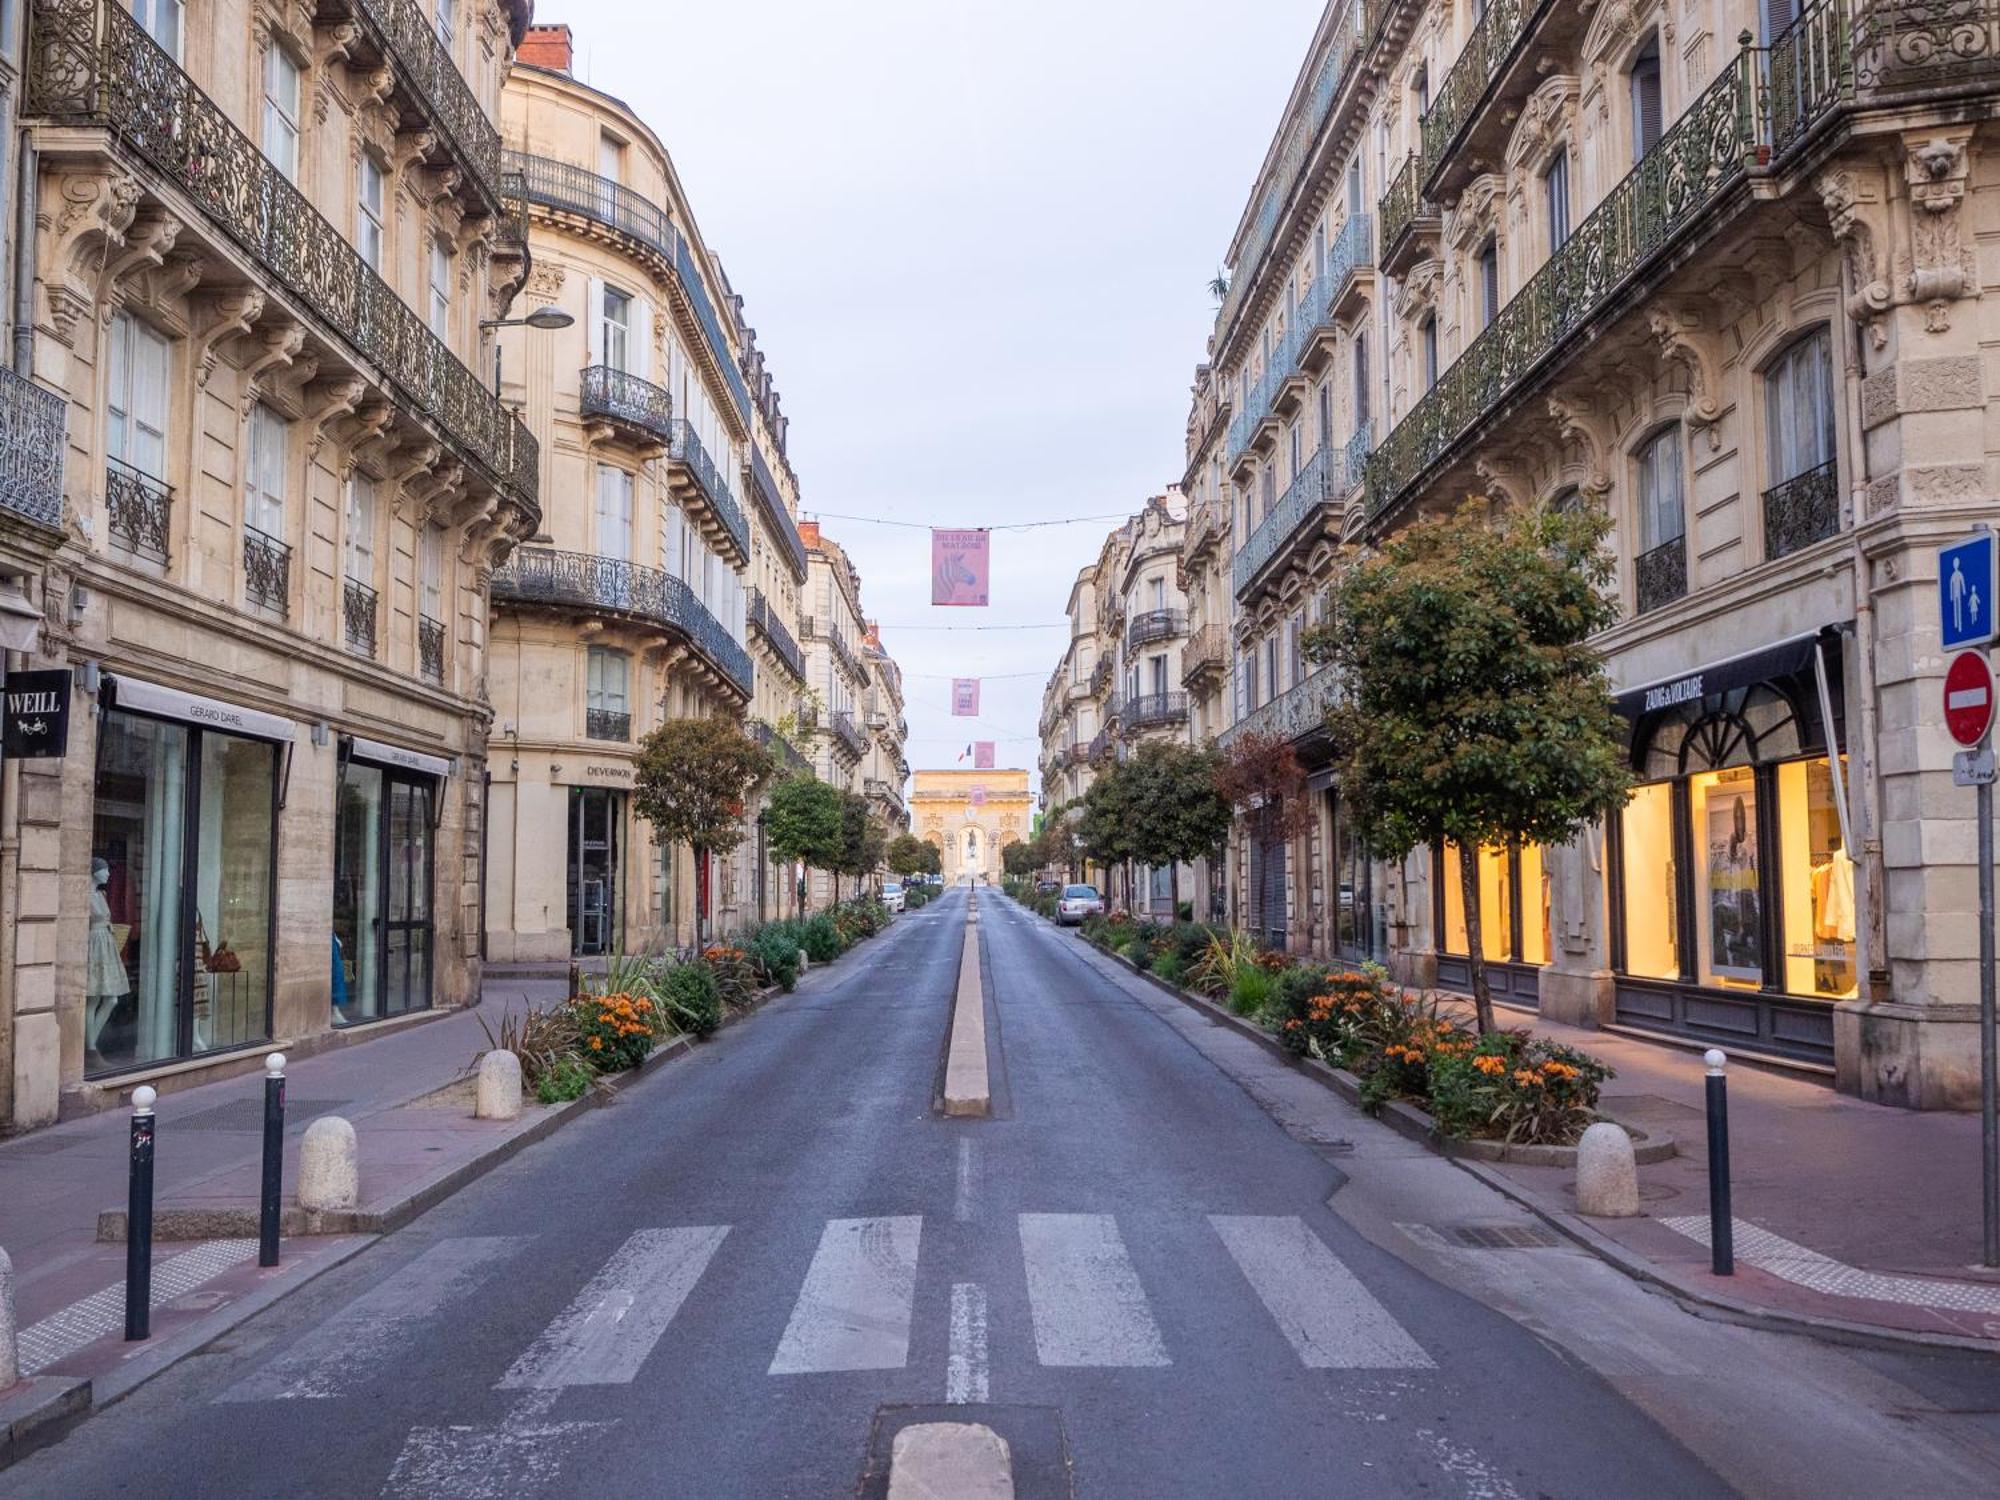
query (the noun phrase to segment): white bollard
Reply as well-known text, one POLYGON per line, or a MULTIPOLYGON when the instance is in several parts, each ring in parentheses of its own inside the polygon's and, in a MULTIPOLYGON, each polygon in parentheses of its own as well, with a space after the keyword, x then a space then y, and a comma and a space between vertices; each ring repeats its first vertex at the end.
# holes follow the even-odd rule
POLYGON ((801 977, 809 971, 810 965, 809 955, 805 949, 801 948, 798 952, 798 971, 801 977))
POLYGON ((358 1207, 358 1142, 352 1124, 339 1116, 326 1116, 313 1121, 305 1133, 300 1152, 298 1206, 309 1211, 343 1210, 358 1207))
POLYGON ((15 1317, 14 1284, 11 1261, 4 1249, 0 1249, 0 1393, 19 1381, 20 1373, 18 1360, 17 1327, 15 1317))
POLYGON ((518 1056, 510 1051, 496 1048, 485 1053, 479 1060, 474 1118, 505 1121, 517 1119, 521 1114, 523 1098, 522 1072, 518 1056))
POLYGON ((1578 1210, 1584 1215, 1607 1218, 1638 1216, 1640 1208, 1635 1156, 1631 1138, 1622 1126, 1602 1120, 1587 1128, 1578 1144, 1576 1189, 1578 1210))

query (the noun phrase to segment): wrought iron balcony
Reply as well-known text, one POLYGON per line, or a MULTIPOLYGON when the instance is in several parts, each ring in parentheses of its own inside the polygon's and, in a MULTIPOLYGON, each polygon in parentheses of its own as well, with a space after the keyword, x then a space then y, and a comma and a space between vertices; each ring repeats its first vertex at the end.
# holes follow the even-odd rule
POLYGON ((0 368, 0 506, 52 529, 62 525, 63 493, 63 462, 66 445, 67 404, 63 397, 5 368, 0 368))
POLYGON ((1307 738, 1319 730, 1336 695, 1338 677, 1331 668, 1322 668, 1237 721, 1217 737, 1217 744, 1225 749, 1243 736, 1275 737, 1291 742, 1307 738))
POLYGON ((1092 739, 1086 749, 1084 758, 1087 764, 1098 765, 1102 764, 1114 746, 1108 729, 1099 731, 1092 739))
POLYGON ((442 683, 444 675, 445 633, 443 623, 428 616, 419 615, 417 635, 419 669, 422 676, 434 682, 442 683))
POLYGON ((1170 691, 1135 696, 1124 704, 1122 719, 1127 735, 1131 735, 1145 730, 1185 722, 1188 710, 1187 693, 1179 691, 1170 691))
POLYGON ((631 717, 629 711, 597 708, 586 708, 586 737, 595 740, 618 742, 629 742, 631 731, 631 717))
POLYGON ((601 364, 585 368, 580 375, 580 410, 582 415, 606 418, 662 443, 671 442, 673 430, 672 401, 668 391, 627 371, 601 364))
POLYGON ((1422 122, 1422 164, 1419 170, 1420 182, 1428 187, 1439 168, 1453 152, 1489 88, 1513 60, 1519 46, 1526 41, 1532 24, 1552 0, 1490 0, 1431 102, 1422 122))
POLYGON ((376 591, 365 583, 352 578, 346 578, 343 590, 343 619, 345 640, 348 648, 363 656, 374 658, 377 649, 378 599, 376 591))
POLYGON ((764 513, 767 526, 775 537, 795 580, 803 582, 807 575, 807 556, 794 519, 786 509, 776 481, 755 443, 750 446, 751 489, 764 513))
POLYGON ((1228 660, 1229 631, 1225 625, 1211 624, 1202 627, 1194 632, 1182 650, 1182 682, 1189 685, 1212 673, 1220 676, 1228 660))
POLYGON ((734 541, 744 563, 750 559, 749 525, 719 468, 710 457, 690 423, 683 419, 673 419, 669 443, 670 481, 673 470, 677 470, 690 481, 725 532, 734 541))
POLYGON ((1099 658, 1093 667, 1088 680, 1088 694, 1093 697, 1101 696, 1109 686, 1115 671, 1115 664, 1108 654, 1099 658))
POLYGON ((272 611, 282 616, 288 612, 290 547, 254 528, 245 526, 243 540, 246 598, 251 606, 272 611))
POLYGON ((134 21, 127 7, 112 0, 33 0, 23 112, 29 116, 108 128, 115 151, 138 158, 165 177, 277 284, 317 316, 328 339, 344 342, 360 365, 381 371, 401 407, 430 421, 496 483, 536 515, 537 451, 534 437, 364 260, 346 238, 134 21))
POLYGON ((389 56, 396 72, 402 75, 428 126, 445 140, 456 162, 477 185, 489 210, 500 204, 501 143, 498 128, 484 110, 438 36, 431 18, 412 0, 353 0, 352 12, 374 33, 375 45, 389 56))
POLYGON ((801 648, 772 608, 762 590, 753 587, 749 592, 746 614, 748 623, 763 634, 768 644, 797 681, 803 683, 806 679, 805 663, 801 648))
POLYGON ((1332 450, 1322 448, 1306 463, 1267 516, 1259 523, 1232 561, 1232 588, 1239 598, 1245 595, 1271 560, 1309 527, 1328 521, 1338 527, 1341 509, 1357 475, 1349 468, 1348 449, 1332 450))
POLYGON ((1635 591, 1637 612, 1642 614, 1684 597, 1688 591, 1686 536, 1680 536, 1640 554, 1635 560, 1635 591))
POLYGON ((1070 766, 1081 766, 1088 763, 1093 752, 1093 745, 1072 743, 1062 748, 1060 755, 1061 763, 1070 766))
POLYGON ((1232 420, 1225 448, 1225 461, 1233 467, 1252 443, 1260 426, 1274 414, 1280 392, 1288 382, 1302 375, 1305 355, 1320 333, 1332 327, 1332 292, 1338 284, 1329 275, 1317 279, 1293 312, 1292 321, 1257 382, 1245 394, 1243 408, 1232 420))
POLYGON ((1766 557, 1777 559, 1838 534, 1842 520, 1836 463, 1831 461, 1795 476, 1762 493, 1766 557))
POLYGON ((836 741, 857 761, 866 753, 868 742, 866 735, 855 724, 852 714, 845 710, 833 712, 831 726, 836 741))
POLYGON ((1186 612, 1175 609, 1157 609, 1143 612, 1132 618, 1127 630, 1127 645, 1129 649, 1186 634, 1186 612))
POLYGON ((770 753, 779 771, 784 774, 802 774, 811 771, 811 763, 786 737, 765 721, 753 719, 746 724, 746 731, 753 740, 770 753))
POLYGON ((826 643, 837 661, 857 683, 865 684, 868 678, 864 667, 847 642, 830 628, 827 623, 813 616, 804 616, 801 621, 803 634, 808 638, 820 640, 826 643))
POLYGON ((503 156, 506 169, 520 173, 528 203, 578 216, 614 230, 661 257, 699 328, 712 364, 728 388, 746 432, 749 427, 750 396, 704 286, 693 252, 664 209, 616 181, 580 167, 533 154, 510 151, 503 156))
POLYGON ((128 552, 163 565, 169 561, 172 488, 166 482, 115 459, 106 459, 106 493, 107 529, 113 544, 128 552))
MULTIPOLYGON (((1369 269, 1375 265, 1374 218, 1370 213, 1358 212, 1348 217, 1329 249, 1326 269, 1323 278, 1328 287, 1329 314, 1338 314, 1342 292, 1358 271, 1369 269)), ((1325 326, 1332 327, 1330 316, 1325 326)))
POLYGON ((867 796, 886 802, 899 809, 903 806, 903 800, 897 787, 889 781, 879 778, 865 778, 864 783, 864 791, 867 796))
POLYGON ((1419 157, 1413 152, 1390 181, 1378 204, 1378 215, 1381 226, 1381 262, 1386 265, 1392 261, 1396 250, 1417 220, 1421 204, 1422 169, 1419 157))
POLYGON ((734 640, 684 581, 659 569, 590 554, 533 547, 519 550, 493 575, 492 596, 495 603, 565 607, 671 629, 694 647, 723 678, 746 697, 754 690, 752 659, 742 645, 734 640))

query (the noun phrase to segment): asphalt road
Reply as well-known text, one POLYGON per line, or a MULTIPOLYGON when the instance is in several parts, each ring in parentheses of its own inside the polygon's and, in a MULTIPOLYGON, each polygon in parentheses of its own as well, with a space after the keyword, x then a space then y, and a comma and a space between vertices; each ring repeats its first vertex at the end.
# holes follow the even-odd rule
MULTIPOLYGON (((991 895, 984 897, 985 972, 997 1091, 994 1119, 946 1120, 934 1109, 967 897, 955 891, 732 1031, 560 1132, 0 1478, 0 1496, 477 1496, 820 1497, 881 1493, 881 1461, 899 1423, 945 1415, 991 1423, 1014 1446, 1022 1496, 1700 1496, 1730 1493, 1718 1465, 1754 1494, 1784 1492, 1755 1478, 1840 1454, 1803 1431, 1744 1445, 1740 1413, 1646 1396, 1644 1379, 1607 1379, 1561 1326, 1579 1297, 1614 1303, 1620 1344, 1686 1338, 1698 1366, 1705 1338, 1782 1341, 1702 1324, 1567 1251, 1462 1258, 1413 1252, 1442 1221, 1510 1213, 1463 1175, 1395 1141, 1304 1080, 991 895), (1570 1264, 1566 1285, 1536 1282, 1570 1264)), ((1910 1479, 1896 1424, 1863 1401, 1842 1417, 1843 1439, 1910 1479)), ((1727 1361, 1752 1383, 1800 1357, 1741 1342, 1727 1361)), ((1835 1472, 1808 1492, 1853 1494, 1835 1472)), ((1958 1494, 1956 1470, 1923 1492, 1958 1494)))

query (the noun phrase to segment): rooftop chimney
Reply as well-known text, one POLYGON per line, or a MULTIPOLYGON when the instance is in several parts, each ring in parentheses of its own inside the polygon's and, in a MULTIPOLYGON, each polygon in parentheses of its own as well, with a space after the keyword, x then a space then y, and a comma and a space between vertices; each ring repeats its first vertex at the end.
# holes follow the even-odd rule
POLYGON ((816 548, 820 542, 820 528, 818 522, 802 520, 798 522, 798 530, 802 543, 809 549, 816 548))
POLYGON ((530 25, 517 50, 517 61, 566 74, 571 72, 573 50, 571 29, 565 24, 530 25))

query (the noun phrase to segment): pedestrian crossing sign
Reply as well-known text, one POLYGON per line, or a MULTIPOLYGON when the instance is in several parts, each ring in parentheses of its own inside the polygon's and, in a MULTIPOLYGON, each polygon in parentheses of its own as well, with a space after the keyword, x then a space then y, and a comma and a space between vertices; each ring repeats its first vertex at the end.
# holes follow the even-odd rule
POLYGON ((1947 652, 1988 646, 1996 638, 1996 591, 2000 589, 2000 574, 1996 574, 1995 533, 1981 528, 1962 541, 1941 549, 1939 556, 1939 600, 1942 649, 1947 652))

